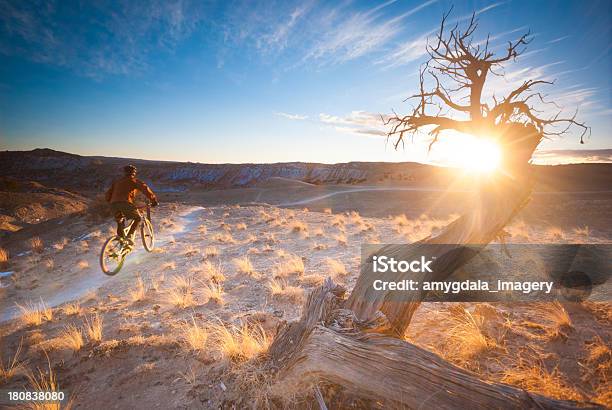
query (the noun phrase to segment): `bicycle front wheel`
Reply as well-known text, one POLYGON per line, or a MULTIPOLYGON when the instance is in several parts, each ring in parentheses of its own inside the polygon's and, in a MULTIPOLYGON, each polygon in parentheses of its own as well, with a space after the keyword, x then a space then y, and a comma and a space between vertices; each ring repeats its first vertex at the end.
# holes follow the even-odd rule
POLYGON ((141 236, 144 247, 146 251, 151 252, 153 251, 155 244, 155 239, 154 235, 153 226, 151 222, 148 218, 144 218, 141 227, 141 236))
POLYGON ((103 272, 107 275, 112 276, 118 273, 121 269, 125 259, 126 254, 121 241, 119 237, 113 236, 104 243, 100 256, 100 265, 103 272))

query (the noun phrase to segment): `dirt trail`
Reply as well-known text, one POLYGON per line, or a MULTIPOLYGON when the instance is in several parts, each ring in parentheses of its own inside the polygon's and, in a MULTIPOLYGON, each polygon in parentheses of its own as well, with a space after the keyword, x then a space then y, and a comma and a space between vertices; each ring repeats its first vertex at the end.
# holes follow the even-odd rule
MULTIPOLYGON (((102 273, 98 264, 99 247, 93 248, 89 251, 89 256, 91 268, 86 276, 71 278, 66 275, 60 277, 56 287, 38 287, 32 290, 29 300, 34 301, 43 300, 48 307, 53 307, 81 298, 89 292, 96 291, 104 287, 110 292, 116 291, 120 287, 135 279, 133 274, 129 274, 130 268, 136 265, 145 265, 151 263, 147 258, 148 254, 140 244, 140 234, 136 234, 136 248, 127 258, 121 271, 115 276, 108 276, 102 273)), ((179 238, 192 230, 197 221, 197 217, 202 211, 203 207, 190 207, 181 211, 178 215, 172 230, 161 232, 156 226, 156 247, 163 246, 172 240, 179 238)), ((19 313, 19 309, 15 304, 11 304, 9 300, 0 301, 0 323, 16 318, 19 313)), ((75 240, 86 239, 87 235, 76 238, 75 240)), ((153 216, 155 224, 155 214, 153 216)))
MULTIPOLYGON (((361 192, 382 191, 393 192, 402 191, 425 192, 437 192, 460 193, 465 193, 476 192, 469 190, 451 190, 442 188, 424 187, 387 187, 365 186, 364 187, 347 189, 340 190, 321 195, 310 197, 295 201, 283 203, 276 205, 282 207, 296 206, 303 205, 315 202, 335 196, 345 194, 361 192)), ((612 193, 612 191, 534 191, 534 194, 539 195, 548 195, 581 194, 603 194, 612 193)))

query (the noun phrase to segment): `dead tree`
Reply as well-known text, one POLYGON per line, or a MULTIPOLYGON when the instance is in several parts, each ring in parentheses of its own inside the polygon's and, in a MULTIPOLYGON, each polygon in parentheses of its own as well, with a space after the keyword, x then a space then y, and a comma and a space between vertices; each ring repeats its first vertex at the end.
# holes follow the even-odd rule
MULTIPOLYGON (((301 319, 280 329, 268 352, 269 365, 275 372, 273 388, 280 394, 289 390, 310 387, 313 383, 324 382, 340 386, 353 395, 394 408, 562 408, 597 407, 589 404, 555 400, 507 385, 482 381, 476 375, 455 366, 436 355, 405 341, 403 336, 424 295, 416 296, 414 300, 398 302, 382 291, 374 292, 365 276, 371 273, 371 264, 364 263, 353 292, 345 299, 345 290, 329 280, 309 296, 301 319)), ((479 189, 477 204, 444 229, 440 234, 424 239, 412 247, 388 246, 382 251, 399 259, 409 260, 419 255, 426 245, 438 243, 434 269, 437 281, 447 277, 473 257, 478 250, 496 238, 511 219, 528 201, 532 188, 529 165, 532 154, 542 139, 566 131, 573 125, 582 129, 581 141, 589 129, 573 117, 544 117, 530 105, 532 101, 546 102, 542 94, 533 91, 533 87, 550 83, 540 80, 528 80, 503 98, 492 97, 492 104, 482 100, 487 75, 501 75, 495 71, 522 53, 529 40, 528 33, 508 45, 503 55, 497 56, 490 50, 489 39, 477 44, 472 39, 477 23, 473 16, 463 31, 457 25, 447 30, 447 15, 443 17, 439 32, 427 49, 430 58, 420 71, 420 92, 412 97, 416 103, 411 113, 402 117, 394 113, 386 122, 390 127, 389 137, 396 137, 396 147, 408 136, 420 131, 431 134, 433 145, 446 130, 467 133, 482 138, 494 138, 503 150, 502 172, 489 184, 479 189), (559 125, 566 125, 561 131, 554 128, 559 125)), ((393 280, 414 279, 421 283, 429 277, 398 273, 393 280)))

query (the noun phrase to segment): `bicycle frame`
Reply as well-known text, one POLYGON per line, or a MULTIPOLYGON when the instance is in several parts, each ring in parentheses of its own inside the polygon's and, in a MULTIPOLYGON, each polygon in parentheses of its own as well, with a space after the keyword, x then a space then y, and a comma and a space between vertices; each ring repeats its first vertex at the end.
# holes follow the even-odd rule
MULTIPOLYGON (((144 204, 146 205, 137 206, 136 209, 139 214, 143 219, 145 218, 150 221, 151 221, 151 207, 149 203, 144 204), (143 216, 143 211, 145 211, 144 215, 143 216)), ((130 222, 123 229, 124 237, 126 237, 135 221, 134 219, 129 219, 130 222)), ((127 218, 124 216, 122 216, 123 221, 125 222, 127 218)), ((119 220, 116 221, 119 222, 119 220)))

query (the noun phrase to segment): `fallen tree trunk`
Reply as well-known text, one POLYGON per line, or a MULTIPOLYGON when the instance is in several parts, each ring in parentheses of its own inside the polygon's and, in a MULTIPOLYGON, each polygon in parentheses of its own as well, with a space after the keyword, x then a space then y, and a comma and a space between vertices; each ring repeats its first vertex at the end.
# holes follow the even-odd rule
POLYGON ((344 303, 344 289, 336 285, 328 278, 324 284, 310 295, 300 320, 289 324, 281 331, 269 349, 270 366, 278 370, 272 392, 279 396, 286 396, 288 392, 307 391, 320 382, 342 386, 348 394, 380 403, 384 408, 489 409, 507 409, 522 408, 555 409, 599 408, 595 405, 552 399, 504 384, 482 381, 477 376, 446 361, 433 353, 397 338, 372 332, 381 328, 383 317, 365 322, 358 320, 351 311, 342 307, 344 303))

